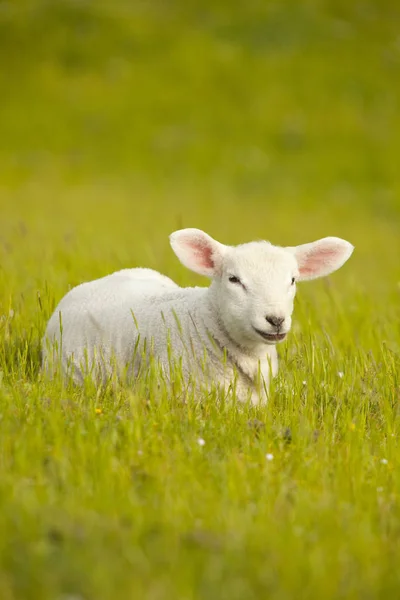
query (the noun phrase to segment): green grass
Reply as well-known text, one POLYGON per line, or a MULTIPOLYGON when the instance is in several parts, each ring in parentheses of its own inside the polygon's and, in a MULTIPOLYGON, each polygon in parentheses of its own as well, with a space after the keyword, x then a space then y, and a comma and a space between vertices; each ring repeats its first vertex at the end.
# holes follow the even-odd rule
POLYGON ((400 149, 400 49, 398 31, 399 9, 395 1, 211 2, 88 2, 3 2, 0 8, 0 316, 0 599, 76 599, 204 600, 398 598, 400 591, 400 413, 400 184, 398 164, 400 149), (267 407, 232 406, 208 401, 184 403, 156 388, 157 381, 142 382, 133 390, 120 387, 104 393, 45 381, 39 374, 39 342, 53 307, 71 286, 127 266, 149 266, 162 271, 183 285, 207 283, 180 266, 167 242, 171 231, 186 226, 201 227, 226 244, 261 238, 289 246, 334 234, 350 240, 356 247, 352 260, 328 279, 299 285, 293 331, 280 349, 280 370, 267 407))

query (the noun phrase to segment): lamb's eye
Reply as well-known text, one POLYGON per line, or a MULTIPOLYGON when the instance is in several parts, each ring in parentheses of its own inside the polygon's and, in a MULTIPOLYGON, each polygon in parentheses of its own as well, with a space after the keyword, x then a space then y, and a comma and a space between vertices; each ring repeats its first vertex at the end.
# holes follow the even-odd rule
POLYGON ((230 282, 236 284, 241 284, 241 282, 239 278, 235 276, 230 276, 229 279, 230 282))
POLYGON ((292 277, 291 284, 292 285, 294 285, 295 281, 295 277, 292 277))

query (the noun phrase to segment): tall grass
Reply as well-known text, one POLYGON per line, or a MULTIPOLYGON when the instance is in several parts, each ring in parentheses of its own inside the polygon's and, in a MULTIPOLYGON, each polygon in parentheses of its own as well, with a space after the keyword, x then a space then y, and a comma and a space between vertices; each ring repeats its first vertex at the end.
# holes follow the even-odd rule
POLYGON ((0 155, 1 173, 0 204, 0 599, 180 599, 397 598, 400 589, 399 434, 400 275, 399 76, 398 5, 394 2, 205 2, 60 2, 3 2, 0 11, 0 155), (132 386, 74 388, 57 380, 50 382, 39 373, 41 335, 55 305, 71 286, 127 266, 147 266, 161 270, 182 285, 207 284, 179 265, 168 245, 168 233, 183 226, 201 227, 226 244, 261 238, 292 245, 334 234, 350 240, 357 249, 345 267, 328 279, 299 285, 293 330, 280 350, 280 369, 267 407, 246 406, 169 394, 155 375, 132 386))

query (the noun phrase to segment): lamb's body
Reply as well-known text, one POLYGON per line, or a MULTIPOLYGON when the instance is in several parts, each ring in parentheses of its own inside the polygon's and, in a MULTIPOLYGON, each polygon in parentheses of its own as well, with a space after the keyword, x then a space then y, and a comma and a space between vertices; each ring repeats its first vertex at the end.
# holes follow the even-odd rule
POLYGON ((43 346, 45 367, 50 374, 61 361, 62 371, 71 374, 77 383, 81 383, 89 370, 97 381, 105 381, 115 370, 120 376, 125 373, 136 376, 142 365, 144 339, 148 348, 159 361, 168 379, 172 351, 174 358, 181 359, 182 373, 187 380, 191 374, 200 385, 214 383, 226 391, 235 379, 237 397, 242 400, 250 397, 253 403, 264 399, 266 386, 259 382, 259 367, 264 380, 268 384, 270 368, 275 375, 277 368, 277 356, 275 346, 267 346, 261 342, 252 354, 245 353, 229 338, 221 325, 216 304, 209 288, 181 288, 169 278, 149 269, 125 269, 94 281, 82 284, 71 290, 61 301, 49 321, 43 346))
POLYGON ((292 248, 276 247, 265 241, 252 242, 234 247, 222 245, 200 230, 188 229, 176 232, 170 236, 172 247, 183 264, 199 274, 212 278, 210 287, 181 288, 169 278, 151 269, 126 269, 100 279, 77 286, 63 298, 50 319, 43 342, 43 367, 51 375, 60 365, 63 373, 71 375, 80 384, 87 374, 102 383, 115 373, 120 377, 133 377, 154 358, 167 380, 178 361, 185 383, 204 389, 216 386, 224 391, 235 390, 238 400, 252 399, 253 404, 266 399, 270 376, 276 374, 278 367, 276 344, 285 338, 290 329, 297 280, 319 277, 339 268, 351 255, 353 246, 338 238, 327 238, 292 248))

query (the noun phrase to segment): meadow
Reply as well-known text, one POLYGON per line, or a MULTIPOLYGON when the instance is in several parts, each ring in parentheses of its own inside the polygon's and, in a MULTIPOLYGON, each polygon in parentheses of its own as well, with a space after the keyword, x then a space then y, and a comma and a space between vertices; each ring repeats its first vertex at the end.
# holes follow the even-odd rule
POLYGON ((400 175, 400 67, 399 6, 394 0, 346 2, 340 0, 163 2, 155 0, 7 1, 0 7, 0 600, 161 600, 356 599, 399 598, 400 589, 400 175), (160 270, 182 285, 207 285, 207 281, 182 268, 168 244, 168 234, 182 227, 200 227, 227 245, 262 238, 280 245, 295 245, 333 234, 353 242, 355 253, 341 270, 324 280, 299 284, 292 333, 279 347, 280 368, 267 406, 256 407, 173 397, 151 380, 102 391, 47 380, 40 374, 40 339, 53 308, 71 286, 126 267, 147 266, 160 270))

